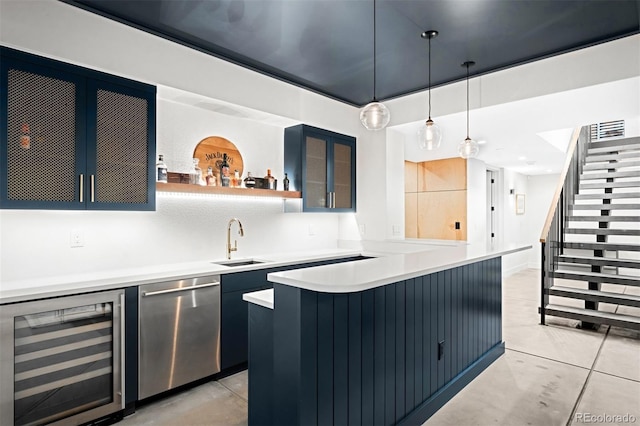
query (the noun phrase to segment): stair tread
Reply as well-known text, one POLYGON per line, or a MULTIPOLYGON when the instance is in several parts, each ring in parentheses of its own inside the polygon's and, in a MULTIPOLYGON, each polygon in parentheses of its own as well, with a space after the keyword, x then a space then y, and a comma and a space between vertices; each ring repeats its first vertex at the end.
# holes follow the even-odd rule
POLYGON ((603 235, 640 236, 640 229, 622 229, 600 228, 580 228, 570 227, 565 229, 565 234, 580 234, 599 235, 603 235))
POLYGON ((618 192, 616 193, 599 193, 577 194, 575 195, 575 199, 581 200, 592 199, 610 199, 633 198, 640 198, 640 192, 618 192))
POLYGON ((633 276, 616 274, 612 274, 593 272, 583 272, 560 270, 555 270, 551 275, 555 278, 568 279, 572 280, 594 282, 615 284, 622 285, 640 286, 640 276, 633 276))
POLYGON ((589 144, 587 149, 589 153, 594 152, 603 152, 620 151, 636 149, 640 146, 640 137, 631 137, 629 138, 614 139, 605 141, 594 141, 589 144))
POLYGON ((601 189, 610 188, 614 189, 619 188, 633 188, 637 187, 640 188, 640 181, 621 181, 623 182, 617 181, 619 182, 611 182, 589 183, 580 183, 579 188, 582 189, 601 189))
POLYGON ((614 222, 618 221, 631 222, 640 222, 640 216, 621 215, 619 216, 577 216, 567 216, 567 221, 576 221, 599 222, 614 222))
POLYGON ((627 159, 631 158, 633 159, 637 158, 640 159, 640 150, 636 151, 630 150, 625 152, 610 154, 594 154, 588 155, 585 159, 586 163, 601 162, 613 160, 627 159))
POLYGON ((549 295, 561 296, 562 293, 575 295, 576 296, 589 296, 594 299, 606 299, 608 303, 616 303, 631 306, 637 306, 640 302, 640 296, 630 294, 607 292, 604 291, 587 289, 554 285, 549 290, 549 295))
POLYGON ((574 249, 602 250, 617 251, 640 251, 640 245, 634 244, 615 243, 605 242, 564 242, 564 247, 574 249))
POLYGON ((611 204, 595 203, 590 203, 586 204, 573 204, 569 207, 573 210, 614 210, 636 210, 640 209, 640 204, 630 203, 615 203, 611 204))
POLYGON ((640 268, 640 259, 613 258, 605 257, 570 255, 565 254, 557 256, 558 261, 561 262, 590 265, 595 264, 601 264, 602 267, 606 265, 616 267, 640 268))
POLYGON ((545 313, 553 315, 550 311, 562 312, 567 313, 601 319, 611 320, 616 321, 627 322, 636 326, 640 326, 640 317, 629 315, 614 313, 600 311, 552 304, 545 305, 545 313))
POLYGON ((597 172, 589 173, 581 173, 581 179, 587 180, 598 179, 619 178, 634 177, 638 177, 638 171, 624 171, 620 172, 611 172, 601 173, 597 172))
POLYGON ((636 167, 640 167, 640 161, 618 161, 614 162, 593 162, 587 163, 583 166, 583 170, 616 170, 621 168, 636 167))

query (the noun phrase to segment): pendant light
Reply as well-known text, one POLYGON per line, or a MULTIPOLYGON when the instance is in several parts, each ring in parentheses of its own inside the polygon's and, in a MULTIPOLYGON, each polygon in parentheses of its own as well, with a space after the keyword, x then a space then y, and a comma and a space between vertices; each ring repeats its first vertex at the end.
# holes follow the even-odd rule
POLYGON ((373 41, 374 53, 373 60, 374 58, 374 72, 373 77, 374 81, 373 88, 373 101, 365 106, 360 113, 360 120, 365 128, 376 131, 385 128, 390 120, 390 113, 387 107, 381 103, 377 101, 376 96, 376 1, 374 0, 374 7, 373 11, 374 21, 373 29, 374 35, 373 41))
POLYGON ((438 31, 433 30, 429 30, 422 33, 421 36, 424 39, 428 39, 428 119, 423 127, 422 125, 418 134, 419 140, 419 145, 421 149, 433 150, 439 148, 441 143, 442 137, 441 129, 431 118, 431 40, 438 35, 438 31))
POLYGON ((467 85, 467 135, 465 140, 459 144, 458 149, 459 155, 463 158, 474 158, 478 155, 479 151, 479 146, 477 142, 473 140, 469 137, 469 68, 476 63, 472 61, 467 61, 461 65, 467 67, 467 75, 466 79, 467 85))

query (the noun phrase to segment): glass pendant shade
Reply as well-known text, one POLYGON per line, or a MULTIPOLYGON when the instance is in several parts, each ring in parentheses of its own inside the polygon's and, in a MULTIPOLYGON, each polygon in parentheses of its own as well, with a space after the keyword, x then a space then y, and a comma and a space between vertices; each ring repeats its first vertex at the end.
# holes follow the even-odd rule
POLYGON ((425 125, 420 127, 419 134, 419 145, 421 149, 432 150, 439 148, 441 144, 442 137, 442 133, 440 127, 429 118, 425 123, 425 125))
POLYGON ((474 158, 478 155, 479 151, 479 147, 478 143, 467 136, 465 140, 459 144, 458 148, 459 156, 465 159, 474 158))
POLYGON ((360 119, 364 127, 369 130, 380 130, 387 126, 390 120, 390 113, 387 107, 379 102, 375 101, 366 105, 360 112, 360 119))

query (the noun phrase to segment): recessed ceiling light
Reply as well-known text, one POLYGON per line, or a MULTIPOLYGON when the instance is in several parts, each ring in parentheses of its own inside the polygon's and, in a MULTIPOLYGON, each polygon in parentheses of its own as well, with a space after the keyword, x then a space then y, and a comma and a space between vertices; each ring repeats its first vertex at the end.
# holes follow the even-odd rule
POLYGON ((479 140, 476 142, 480 145, 482 145, 486 144, 486 140, 479 140))
POLYGON ((527 159, 526 158, 525 156, 522 156, 518 157, 518 161, 519 160, 523 161, 527 159))

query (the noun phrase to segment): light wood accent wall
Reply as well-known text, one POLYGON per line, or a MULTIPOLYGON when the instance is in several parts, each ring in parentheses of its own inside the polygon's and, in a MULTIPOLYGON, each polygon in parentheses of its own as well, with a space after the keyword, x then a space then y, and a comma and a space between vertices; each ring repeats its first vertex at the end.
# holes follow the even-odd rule
POLYGON ((467 173, 466 160, 461 158, 444 159, 417 163, 413 163, 418 165, 418 192, 444 191, 459 190, 466 190, 467 173))
POLYGON ((446 159, 417 163, 405 161, 405 238, 456 240, 467 240, 467 193, 466 189, 467 173, 467 163, 465 159, 459 158, 446 159), (456 222, 460 224, 456 230, 456 222))

